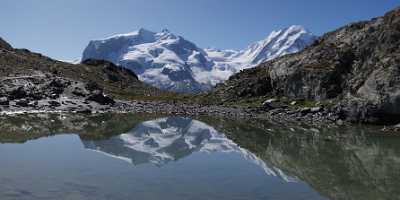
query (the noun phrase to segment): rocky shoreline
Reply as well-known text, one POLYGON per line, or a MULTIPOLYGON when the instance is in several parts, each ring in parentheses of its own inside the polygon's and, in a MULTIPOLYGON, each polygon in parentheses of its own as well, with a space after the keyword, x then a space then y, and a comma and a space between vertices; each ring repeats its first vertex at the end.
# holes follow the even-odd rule
MULTIPOLYGON (((179 116, 192 117, 205 116, 220 117, 237 120, 243 119, 244 120, 264 120, 284 126, 291 125, 305 125, 313 127, 327 127, 329 128, 352 125, 354 123, 344 120, 340 111, 322 106, 308 107, 298 107, 294 108, 283 104, 276 103, 272 100, 267 100, 261 107, 249 107, 229 106, 190 104, 181 102, 177 103, 173 103, 160 101, 143 101, 137 100, 131 101, 115 100, 102 94, 92 95, 90 97, 70 99, 66 97, 61 97, 57 99, 48 99, 36 101, 21 100, 12 100, 5 103, 0 101, 0 115, 28 114, 33 113, 81 113, 85 114, 104 113, 136 113, 179 116), (18 102, 25 101, 24 104, 18 102)), ((389 134, 395 134, 400 132, 400 125, 384 126, 380 124, 382 133, 389 134)))
MULTIPOLYGON (((150 113, 164 115, 191 116, 197 116, 201 115, 222 117, 234 119, 263 119, 283 125, 291 124, 334 127, 351 124, 351 121, 347 121, 345 116, 338 106, 329 107, 322 104, 315 104, 312 106, 298 105, 294 102, 281 101, 277 99, 267 99, 262 104, 255 106, 236 106, 193 103, 187 103, 180 101, 150 101, 134 100, 130 101, 118 100, 110 95, 106 95, 102 87, 95 83, 89 82, 87 83, 57 76, 53 74, 39 73, 33 75, 2 78, 0 89, 0 114, 49 113, 59 112, 70 113, 104 113, 108 112, 125 113, 150 113)), ((399 128, 384 127, 386 132, 399 132, 399 128)))
POLYGON ((56 112, 75 113, 101 113, 105 112, 140 113, 148 113, 168 115, 187 116, 197 116, 199 115, 223 117, 235 119, 263 119, 283 124, 285 123, 304 124, 319 126, 323 125, 328 126, 338 126, 351 124, 340 119, 338 115, 328 109, 321 107, 317 107, 296 109, 280 107, 267 110, 265 107, 254 108, 246 107, 248 108, 233 106, 235 107, 179 103, 170 103, 158 101, 123 101, 117 100, 112 104, 100 104, 93 101, 81 100, 77 99, 73 100, 69 100, 65 97, 57 100, 44 100, 37 102, 29 102, 25 105, 18 104, 15 102, 10 102, 10 105, 0 105, 0 113, 4 115, 11 114, 38 113, 52 113, 56 112), (51 102, 56 101, 57 104, 51 102))

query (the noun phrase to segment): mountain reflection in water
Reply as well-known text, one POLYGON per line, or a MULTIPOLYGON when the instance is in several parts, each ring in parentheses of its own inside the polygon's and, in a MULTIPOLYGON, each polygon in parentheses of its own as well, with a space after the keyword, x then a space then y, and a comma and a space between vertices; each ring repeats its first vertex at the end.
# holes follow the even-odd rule
MULTIPOLYGON (((22 161, 24 169, 30 169, 33 161, 40 154, 35 154, 36 149, 44 148, 40 156, 47 158, 42 165, 43 170, 50 172, 59 170, 51 167, 54 163, 63 162, 62 174, 53 176, 67 176, 70 167, 70 174, 81 182, 87 181, 94 185, 99 184, 98 194, 90 194, 93 199, 110 199, 101 197, 106 190, 115 199, 126 199, 124 195, 145 199, 181 199, 180 193, 185 192, 185 199, 231 199, 238 196, 244 197, 240 199, 400 199, 400 137, 382 137, 375 127, 360 126, 336 128, 332 127, 321 128, 275 124, 253 120, 236 121, 227 119, 202 117, 198 119, 179 117, 169 117, 161 118, 132 114, 102 114, 93 116, 41 114, 40 115, 0 116, 0 143, 26 142, 22 144, 0 144, 0 156, 3 166, 0 170, 0 198, 9 199, 1 195, 15 184, 15 188, 22 188, 17 175, 22 173, 14 170, 22 161), (69 139, 57 136, 44 139, 32 140, 47 135, 56 135, 60 133, 75 133, 79 135, 69 139), (59 154, 55 159, 50 140, 57 144, 59 154), (65 162, 63 157, 74 156, 78 161, 65 162), (86 177, 89 172, 97 177, 86 177), (82 145, 85 149, 78 149, 77 144, 82 145), (86 168, 82 172, 73 169, 86 168), (16 172, 15 177, 9 176, 16 172), (125 189, 116 189, 117 186, 125 189), (186 189, 182 191, 183 184, 186 189), (125 163, 120 165, 115 162, 125 163)), ((43 177, 34 178, 35 172, 26 174, 35 182, 35 187, 39 187, 43 177)), ((59 187, 56 182, 42 187, 59 187)), ((33 189, 32 184, 27 189, 33 189)), ((21 194, 20 199, 25 196, 21 194)))
POLYGON ((113 157, 124 160, 135 165, 150 163, 160 166, 164 165, 172 161, 176 161, 190 155, 195 152, 223 152, 240 154, 244 158, 258 165, 269 175, 278 176, 287 181, 294 181, 295 179, 285 175, 282 171, 277 168, 270 168, 267 164, 252 153, 245 149, 240 147, 231 140, 227 138, 224 134, 220 133, 210 126, 202 122, 188 118, 176 117, 168 117, 144 122, 139 124, 134 128, 128 132, 111 138, 107 140, 93 141, 82 141, 85 148, 100 152, 113 157))

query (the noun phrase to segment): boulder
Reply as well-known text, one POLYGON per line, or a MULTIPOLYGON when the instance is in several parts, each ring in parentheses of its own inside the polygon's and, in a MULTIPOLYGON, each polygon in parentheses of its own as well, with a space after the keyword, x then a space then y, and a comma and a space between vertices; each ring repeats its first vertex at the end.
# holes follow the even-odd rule
POLYGON ((300 109, 300 113, 304 114, 303 115, 307 114, 311 112, 311 108, 307 107, 302 108, 300 109))
POLYGON ((23 107, 28 107, 29 105, 29 100, 25 99, 19 99, 21 100, 18 100, 14 103, 18 106, 23 107))
POLYGON ((50 101, 48 102, 51 107, 58 107, 62 105, 58 102, 56 101, 55 101, 50 101))
POLYGON ((279 100, 272 98, 274 99, 269 99, 263 102, 262 107, 265 109, 271 110, 272 109, 283 108, 287 107, 287 105, 283 103, 278 101, 279 100))
POLYGON ((1 97, 0 100, 0 105, 9 105, 9 99, 6 97, 1 97))
POLYGON ((324 109, 321 107, 312 107, 311 109, 310 107, 310 112, 313 113, 317 113, 322 111, 324 109))
POLYGON ((88 101, 92 101, 97 103, 101 105, 114 105, 115 103, 115 102, 111 97, 107 96, 102 93, 96 93, 94 94, 93 94, 86 99, 88 101))
POLYGON ((27 97, 27 93, 24 88, 25 87, 20 87, 13 89, 10 93, 9 91, 9 95, 10 99, 21 99, 27 97))
POLYGON ((79 87, 74 87, 72 93, 72 94, 77 96, 80 97, 84 97, 89 95, 90 93, 85 89, 87 88, 79 87))

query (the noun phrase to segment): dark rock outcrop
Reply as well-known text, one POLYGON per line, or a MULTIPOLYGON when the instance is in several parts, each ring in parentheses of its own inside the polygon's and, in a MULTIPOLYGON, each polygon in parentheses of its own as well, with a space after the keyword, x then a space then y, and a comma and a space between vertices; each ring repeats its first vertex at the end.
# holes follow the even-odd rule
POLYGON ((94 94, 91 95, 85 100, 97 102, 98 103, 102 105, 111 105, 115 104, 115 101, 110 97, 105 95, 99 91, 94 94))
POLYGON ((321 37, 312 45, 301 52, 289 55, 264 63, 253 69, 245 70, 231 77, 225 84, 219 85, 213 93, 216 98, 223 102, 225 101, 266 96, 284 97, 294 99, 300 98, 315 101, 328 101, 336 105, 336 109, 344 115, 347 120, 351 121, 373 123, 394 123, 400 121, 400 7, 381 17, 366 21, 351 24, 332 32, 327 33, 321 37))
POLYGON ((5 41, 0 37, 0 49, 2 49, 11 50, 12 48, 12 46, 5 41))

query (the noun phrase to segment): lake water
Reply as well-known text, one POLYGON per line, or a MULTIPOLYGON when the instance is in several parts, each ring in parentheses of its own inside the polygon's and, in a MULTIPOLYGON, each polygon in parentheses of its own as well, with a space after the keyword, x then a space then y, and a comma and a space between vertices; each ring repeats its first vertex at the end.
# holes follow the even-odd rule
POLYGON ((376 128, 372 127, 331 128, 319 129, 303 126, 289 127, 257 121, 234 121, 226 119, 140 116, 129 114, 88 116, 73 115, 39 114, 26 116, 1 117, 0 140, 0 199, 91 199, 95 200, 110 199, 122 200, 133 199, 191 200, 218 199, 237 200, 261 199, 400 199, 400 140, 395 137, 383 137, 377 134, 376 128))

